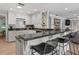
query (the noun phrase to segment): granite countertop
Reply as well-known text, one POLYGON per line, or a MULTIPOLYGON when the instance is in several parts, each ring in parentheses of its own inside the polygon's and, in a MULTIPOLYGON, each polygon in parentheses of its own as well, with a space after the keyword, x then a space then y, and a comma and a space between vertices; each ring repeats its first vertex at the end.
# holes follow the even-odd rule
POLYGON ((11 29, 7 29, 10 31, 14 31, 17 30, 15 31, 22 30, 27 30, 27 28, 13 28, 11 29))
MULTIPOLYGON (((29 30, 33 30, 39 31, 37 30, 44 31, 51 31, 55 29, 42 28, 32 28, 30 29, 29 30)), ((25 28, 11 28, 13 29, 8 29, 9 31, 20 30, 27 30, 29 29, 25 28)))
POLYGON ((67 32, 68 31, 64 31, 60 32, 61 31, 57 32, 53 31, 51 33, 47 32, 43 33, 35 33, 29 34, 25 34, 21 35, 23 34, 16 36, 17 39, 23 39, 25 41, 31 40, 44 37, 47 36, 49 36, 61 33, 67 32))

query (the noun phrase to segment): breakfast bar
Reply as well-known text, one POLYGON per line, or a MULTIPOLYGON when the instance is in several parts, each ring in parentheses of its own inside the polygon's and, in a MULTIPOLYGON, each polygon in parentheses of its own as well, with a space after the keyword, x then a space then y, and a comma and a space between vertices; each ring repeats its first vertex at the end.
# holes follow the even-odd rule
POLYGON ((56 31, 58 32, 54 31, 50 31, 52 32, 47 31, 47 32, 34 33, 32 34, 33 33, 29 34, 23 34, 16 36, 16 54, 19 55, 31 55, 31 51, 30 47, 36 45, 41 44, 39 43, 45 42, 49 40, 51 40, 62 37, 72 32, 70 31, 56 31))

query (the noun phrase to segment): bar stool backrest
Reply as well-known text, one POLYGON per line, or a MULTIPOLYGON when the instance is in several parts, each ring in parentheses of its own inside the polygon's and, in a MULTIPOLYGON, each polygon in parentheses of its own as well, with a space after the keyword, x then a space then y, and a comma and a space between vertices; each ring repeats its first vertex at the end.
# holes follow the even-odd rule
POLYGON ((77 32, 73 32, 70 34, 71 38, 75 38, 77 34, 77 32))

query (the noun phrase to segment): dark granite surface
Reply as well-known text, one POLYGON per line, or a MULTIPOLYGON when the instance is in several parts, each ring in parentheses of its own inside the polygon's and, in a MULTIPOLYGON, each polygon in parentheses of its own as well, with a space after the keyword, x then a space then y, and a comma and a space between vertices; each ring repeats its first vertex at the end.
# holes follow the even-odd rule
POLYGON ((61 31, 63 32, 59 31, 59 32, 52 31, 51 33, 47 32, 43 33, 37 33, 29 34, 25 34, 21 35, 23 34, 16 36, 17 39, 23 39, 25 41, 31 40, 44 37, 53 35, 63 33, 68 31, 61 31))
POLYGON ((27 28, 13 28, 11 29, 7 29, 10 31, 14 31, 17 30, 15 31, 23 30, 27 30, 27 28))
MULTIPOLYGON (((55 29, 51 29, 45 28, 47 29, 43 28, 29 28, 29 30, 36 30, 36 31, 40 30, 41 31, 51 31, 55 29)), ((14 31, 17 30, 15 31, 22 30, 28 30, 27 28, 13 28, 11 29, 7 29, 10 31, 14 31)))

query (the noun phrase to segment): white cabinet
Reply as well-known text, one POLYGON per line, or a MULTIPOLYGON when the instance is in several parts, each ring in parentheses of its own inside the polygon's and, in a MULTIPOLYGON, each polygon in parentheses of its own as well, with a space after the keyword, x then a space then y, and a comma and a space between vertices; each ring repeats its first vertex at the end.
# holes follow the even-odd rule
POLYGON ((15 14, 14 14, 11 12, 9 12, 8 15, 8 24, 16 24, 16 19, 15 14))
POLYGON ((8 24, 16 24, 16 18, 20 18, 25 19, 26 23, 26 25, 31 24, 32 23, 31 19, 31 15, 30 17, 29 15, 25 13, 21 13, 10 11, 8 13, 8 24))
POLYGON ((51 17, 51 28, 54 29, 54 17, 51 17))
POLYGON ((32 25, 33 23, 35 27, 38 28, 42 28, 42 24, 41 17, 41 11, 40 13, 32 15, 32 25))

